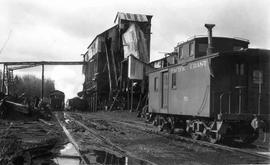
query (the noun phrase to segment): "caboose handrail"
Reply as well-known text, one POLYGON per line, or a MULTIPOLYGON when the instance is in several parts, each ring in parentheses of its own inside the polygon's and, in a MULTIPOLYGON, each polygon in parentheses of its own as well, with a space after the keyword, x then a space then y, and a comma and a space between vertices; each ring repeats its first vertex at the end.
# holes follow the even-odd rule
POLYGON ((225 91, 227 92, 222 92, 219 97, 220 101, 220 112, 219 112, 221 115, 222 111, 222 100, 224 95, 228 94, 229 100, 228 98, 229 104, 229 111, 228 112, 230 115, 231 111, 231 93, 233 92, 229 91, 225 91))

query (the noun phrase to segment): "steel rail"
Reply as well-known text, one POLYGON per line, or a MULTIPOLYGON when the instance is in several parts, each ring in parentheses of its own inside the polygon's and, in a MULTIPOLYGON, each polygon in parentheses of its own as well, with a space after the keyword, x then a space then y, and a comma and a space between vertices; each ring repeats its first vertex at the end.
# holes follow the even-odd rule
POLYGON ((65 112, 65 116, 76 123, 80 126, 84 128, 86 130, 92 133, 92 135, 93 135, 97 138, 104 142, 106 144, 108 144, 115 149, 117 149, 120 155, 121 154, 123 155, 121 156, 130 157, 136 159, 141 160, 148 163, 152 165, 157 165, 157 164, 147 160, 140 158, 138 158, 132 154, 128 151, 123 149, 124 148, 121 148, 113 143, 108 139, 98 134, 97 132, 90 128, 86 126, 86 125, 75 119, 66 113, 65 112))
POLYGON ((84 163, 85 164, 90 164, 90 161, 81 154, 78 144, 76 143, 74 139, 70 134, 66 127, 64 125, 60 120, 58 116, 58 114, 54 114, 54 115, 57 120, 59 124, 62 128, 64 132, 68 138, 70 142, 74 145, 74 147, 78 153, 80 157, 84 163))
POLYGON ((210 147, 212 147, 216 149, 220 149, 232 152, 238 152, 254 156, 264 158, 270 160, 270 157, 266 155, 260 154, 253 151, 249 151, 233 147, 225 146, 226 145, 214 144, 209 142, 198 140, 196 140, 178 135, 171 135, 160 132, 160 131, 148 128, 146 128, 145 125, 149 125, 147 124, 143 124, 138 122, 134 122, 134 123, 144 125, 144 126, 144 127, 136 125, 132 124, 129 121, 128 123, 124 121, 118 121, 114 120, 113 122, 126 125, 127 126, 131 127, 145 131, 163 136, 168 138, 173 138, 177 140, 182 140, 188 142, 194 143, 205 146, 210 147))

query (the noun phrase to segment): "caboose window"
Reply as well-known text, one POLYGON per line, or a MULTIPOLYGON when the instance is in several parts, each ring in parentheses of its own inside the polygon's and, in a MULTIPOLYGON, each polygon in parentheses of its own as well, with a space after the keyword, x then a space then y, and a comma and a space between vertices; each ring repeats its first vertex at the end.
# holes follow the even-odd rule
POLYGON ((189 44, 189 56, 193 56, 194 54, 194 43, 192 42, 190 43, 189 44))
POLYGON ((158 91, 158 77, 155 77, 154 80, 154 91, 158 91))
POLYGON ((182 57, 183 53, 183 51, 182 47, 178 47, 178 53, 179 59, 180 59, 184 58, 182 57))
POLYGON ((206 53, 208 45, 209 44, 200 44, 198 45, 199 49, 199 53, 206 53))
POLYGON ((239 64, 236 64, 236 69, 235 67, 236 75, 239 75, 239 64))
POLYGON ((172 73, 172 85, 171 83, 172 89, 176 89, 176 73, 172 73))
POLYGON ((236 75, 240 75, 243 76, 244 74, 244 64, 236 64, 236 68, 235 72, 236 70, 236 75))
POLYGON ((240 75, 244 75, 244 64, 241 64, 240 67, 240 75))

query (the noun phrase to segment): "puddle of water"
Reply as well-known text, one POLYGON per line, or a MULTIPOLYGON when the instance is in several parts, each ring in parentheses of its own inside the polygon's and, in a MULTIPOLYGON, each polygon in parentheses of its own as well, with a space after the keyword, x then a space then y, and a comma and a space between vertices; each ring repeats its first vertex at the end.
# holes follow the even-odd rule
MULTIPOLYGON (((121 156, 117 156, 108 152, 101 150, 91 150, 89 151, 83 155, 84 159, 89 162, 85 162, 91 164, 114 165, 152 165, 155 163, 152 163, 142 160, 130 157, 121 156)), ((80 160, 79 154, 76 149, 71 142, 65 146, 60 152, 60 155, 53 160, 60 165, 81 165, 83 164, 81 158, 80 160), (78 159, 67 159, 67 157, 63 158, 63 155, 68 155, 70 154, 73 156, 77 156, 78 159)), ((69 140, 74 141, 73 137, 71 136, 69 132, 64 125, 61 125, 66 135, 68 136, 69 140)), ((64 112, 64 118, 66 123, 69 123, 70 121, 68 118, 67 119, 64 112)))
MULTIPOLYGON (((133 158, 122 156, 124 157, 120 157, 102 150, 92 150, 85 154, 85 156, 89 161, 90 164, 114 165, 149 165, 152 164, 145 161, 133 158)), ((83 164, 78 152, 75 148, 72 143, 69 143, 64 146, 64 148, 60 150, 60 154, 54 158, 53 159, 54 162, 59 165, 81 165, 83 164)))
POLYGON ((109 153, 105 151, 97 150, 93 150, 92 152, 87 155, 91 155, 90 158, 90 162, 95 164, 96 163, 102 164, 105 165, 113 165, 111 164, 118 165, 151 165, 153 164, 142 160, 141 160, 134 158, 128 157, 122 156, 124 157, 119 157, 115 155, 109 153))
POLYGON ((77 160, 73 158, 69 159, 70 158, 55 158, 54 161, 56 164, 61 165, 80 165, 81 162, 80 159, 77 159, 77 160))
POLYGON ((54 158, 53 159, 54 162, 59 165, 80 165, 81 163, 81 159, 77 151, 73 145, 72 143, 69 143, 65 145, 63 149, 60 150, 60 154, 54 158))
POLYGON ((259 154, 266 155, 270 156, 270 152, 256 152, 259 154))
POLYGON ((63 150, 62 148, 60 151, 61 156, 62 155, 68 155, 75 156, 79 156, 78 152, 77 151, 73 145, 72 143, 69 143, 65 145, 63 150))

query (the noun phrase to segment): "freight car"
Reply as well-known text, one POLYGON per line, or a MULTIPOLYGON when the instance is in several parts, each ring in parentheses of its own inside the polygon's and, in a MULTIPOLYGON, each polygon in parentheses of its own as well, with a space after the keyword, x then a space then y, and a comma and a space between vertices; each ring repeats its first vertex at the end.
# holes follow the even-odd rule
POLYGON ((212 143, 216 143, 225 140, 238 138, 247 143, 251 143, 258 138, 259 134, 258 128, 264 126, 269 120, 270 96, 270 51, 261 49, 248 49, 249 41, 241 39, 220 37, 212 37, 212 28, 215 26, 211 24, 206 24, 208 31, 208 37, 196 37, 176 46, 175 51, 178 55, 178 63, 176 64, 161 68, 149 73, 149 111, 155 119, 161 128, 166 124, 172 132, 175 127, 181 127, 195 139, 206 139, 212 143))
POLYGON ((56 90, 55 90, 51 92, 50 95, 50 108, 53 110, 62 110, 64 109, 65 101, 64 103, 65 99, 65 95, 62 91, 56 90))

